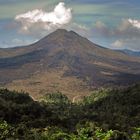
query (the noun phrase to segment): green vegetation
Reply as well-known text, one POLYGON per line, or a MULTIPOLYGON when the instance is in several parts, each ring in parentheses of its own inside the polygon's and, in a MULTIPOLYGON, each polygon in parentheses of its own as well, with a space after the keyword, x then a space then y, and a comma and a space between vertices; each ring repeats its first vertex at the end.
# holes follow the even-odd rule
POLYGON ((60 93, 53 93, 47 94, 39 101, 35 101, 26 93, 19 93, 15 91, 10 91, 6 89, 1 89, 0 92, 0 139, 3 140, 140 140, 140 85, 136 85, 125 89, 102 89, 98 91, 93 92, 90 96, 86 97, 81 101, 77 103, 73 103, 64 95, 60 93))

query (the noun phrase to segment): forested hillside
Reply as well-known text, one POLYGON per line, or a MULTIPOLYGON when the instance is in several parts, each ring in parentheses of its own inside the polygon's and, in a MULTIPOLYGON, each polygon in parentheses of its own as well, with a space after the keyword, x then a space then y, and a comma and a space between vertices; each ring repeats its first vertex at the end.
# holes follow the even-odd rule
POLYGON ((34 101, 28 94, 23 92, 19 93, 15 91, 10 91, 6 89, 1 89, 0 92, 0 139, 3 140, 139 140, 140 138, 140 85, 136 85, 123 89, 103 89, 93 92, 90 96, 86 97, 81 101, 73 103, 64 95, 60 93, 48 93, 42 98, 38 101, 34 101))

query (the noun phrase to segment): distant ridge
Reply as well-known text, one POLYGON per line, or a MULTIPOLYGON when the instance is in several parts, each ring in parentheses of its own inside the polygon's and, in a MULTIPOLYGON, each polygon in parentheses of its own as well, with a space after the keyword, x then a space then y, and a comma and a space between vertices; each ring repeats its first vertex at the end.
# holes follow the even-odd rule
POLYGON ((123 49, 125 50, 118 50, 121 52, 127 55, 131 56, 140 57, 140 51, 135 51, 127 49, 123 49))

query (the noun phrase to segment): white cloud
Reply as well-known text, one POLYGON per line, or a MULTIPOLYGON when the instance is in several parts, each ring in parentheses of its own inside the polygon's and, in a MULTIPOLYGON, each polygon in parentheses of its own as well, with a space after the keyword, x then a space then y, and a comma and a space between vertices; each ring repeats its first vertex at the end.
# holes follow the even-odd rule
POLYGON ((87 37, 89 37, 89 32, 90 32, 89 28, 84 25, 75 23, 74 21, 73 23, 72 23, 66 27, 68 30, 72 30, 76 32, 82 36, 87 37))
POLYGON ((105 37, 103 36, 107 37, 111 35, 112 30, 109 28, 108 28, 106 24, 105 24, 101 21, 96 21, 94 28, 92 29, 93 31, 93 36, 97 36, 98 37, 102 36, 105 37))
POLYGON ((111 47, 113 47, 113 49, 128 49, 136 51, 140 51, 140 45, 139 47, 140 41, 140 40, 136 38, 128 39, 129 38, 125 38, 123 39, 119 39, 115 41, 111 44, 111 47))
POLYGON ((126 19, 122 20, 121 24, 119 24, 119 26, 117 28, 113 30, 113 36, 119 40, 116 41, 112 44, 110 45, 116 47, 116 48, 125 49, 140 50, 140 44, 139 46, 140 42, 140 20, 139 20, 126 19))
POLYGON ((107 25, 100 21, 97 21, 94 27, 93 26, 93 31, 99 35, 101 36, 108 37, 123 37, 127 38, 138 37, 139 39, 140 35, 140 20, 139 20, 123 19, 118 25, 118 26, 111 28, 113 27, 108 27, 107 25))
POLYGON ((84 30, 88 30, 88 28, 84 25, 79 24, 75 23, 73 23, 73 26, 77 27, 79 29, 84 30))
MULTIPOLYGON (((112 47, 116 49, 120 48, 121 49, 127 49, 140 50, 140 20, 136 19, 133 20, 129 18, 127 19, 122 19, 122 21, 117 25, 119 26, 113 27, 107 26, 106 24, 101 21, 97 21, 94 25, 95 26, 91 29, 92 31, 92 37, 95 38, 102 40, 104 39, 105 45, 110 44, 107 46, 112 48, 112 47), (109 41, 109 43, 105 43, 108 41, 109 41)), ((96 42, 99 43, 100 45, 100 42, 96 42)))
POLYGON ((99 21, 97 21, 95 25, 96 27, 97 28, 102 29, 106 28, 106 26, 103 22, 99 21))
POLYGON ((41 30, 41 29, 50 30, 55 28, 59 28, 67 24, 71 21, 72 17, 72 10, 71 8, 67 8, 65 7, 65 3, 61 2, 59 4, 55 6, 54 10, 50 12, 46 12, 41 9, 37 9, 30 11, 26 12, 28 13, 21 14, 16 16, 15 19, 17 22, 21 23, 22 29, 21 27, 21 32, 25 33, 29 33, 33 31, 33 30, 37 28, 41 30))
POLYGON ((117 40, 110 45, 113 47, 117 48, 121 48, 125 45, 124 44, 123 40, 117 40))
POLYGON ((128 19, 128 22, 133 26, 139 29, 140 29, 140 20, 136 20, 128 19))

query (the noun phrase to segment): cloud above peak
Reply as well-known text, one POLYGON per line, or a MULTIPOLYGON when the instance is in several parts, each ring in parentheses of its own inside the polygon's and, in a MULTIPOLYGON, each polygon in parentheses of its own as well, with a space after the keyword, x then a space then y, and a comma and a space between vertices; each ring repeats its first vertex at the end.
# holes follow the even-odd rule
POLYGON ((50 30, 54 28, 59 28, 67 24, 71 21, 72 17, 72 9, 70 8, 66 8, 65 4, 64 2, 60 2, 59 4, 55 6, 54 10, 50 12, 43 11, 42 9, 37 9, 30 11, 29 11, 26 13, 20 14, 15 17, 15 20, 21 24, 21 31, 27 33, 29 33, 34 27, 40 29, 50 30))

